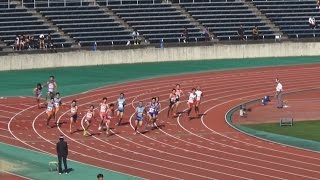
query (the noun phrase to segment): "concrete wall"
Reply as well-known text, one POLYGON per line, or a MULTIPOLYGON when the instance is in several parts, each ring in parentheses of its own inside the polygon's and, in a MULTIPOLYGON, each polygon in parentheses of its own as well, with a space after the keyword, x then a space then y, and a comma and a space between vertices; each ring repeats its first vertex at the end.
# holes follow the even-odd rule
POLYGON ((190 60, 217 59, 234 58, 245 58, 268 57, 304 56, 313 56, 320 55, 320 43, 287 42, 285 43, 278 43, 231 45, 227 45, 219 44, 212 46, 184 47, 174 47, 161 49, 157 48, 132 49, 124 50, 92 51, 78 51, 61 53, 43 54, 13 54, 6 56, 0 56, 0 71, 9 70, 31 69, 40 68, 65 67, 70 66, 83 66, 109 64, 130 63, 153 62, 173 61, 190 60))

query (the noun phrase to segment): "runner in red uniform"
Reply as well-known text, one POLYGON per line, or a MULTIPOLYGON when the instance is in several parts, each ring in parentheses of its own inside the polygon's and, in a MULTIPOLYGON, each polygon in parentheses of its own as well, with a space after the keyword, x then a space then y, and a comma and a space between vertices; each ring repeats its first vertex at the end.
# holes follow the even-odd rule
POLYGON ((36 88, 33 89, 33 92, 36 98, 37 105, 39 109, 41 108, 40 103, 40 102, 42 95, 42 91, 43 87, 42 87, 41 83, 38 83, 36 88))
POLYGON ((172 89, 172 91, 169 96, 169 105, 167 115, 168 119, 170 115, 170 112, 173 113, 175 102, 176 104, 176 89, 172 89))
POLYGON ((49 124, 51 119, 54 115, 55 108, 54 105, 54 100, 53 98, 49 100, 47 104, 47 111, 46 109, 47 117, 47 123, 46 123, 48 128, 52 128, 51 127, 49 124))
POLYGON ((76 103, 77 103, 76 100, 74 100, 71 102, 70 117, 70 127, 69 131, 71 135, 72 133, 72 128, 74 122, 75 124, 78 116, 77 114, 78 110, 78 107, 76 103))
POLYGON ((195 92, 197 91, 195 90, 197 89, 193 88, 189 95, 188 102, 187 100, 188 109, 187 111, 189 119, 191 119, 190 114, 192 110, 195 105, 197 96, 195 92))
POLYGON ((106 112, 108 108, 107 99, 105 96, 102 100, 104 102, 100 103, 100 120, 98 130, 99 132, 102 128, 105 120, 106 120, 107 116, 106 112))
POLYGON ((94 107, 93 105, 90 105, 89 109, 86 114, 85 116, 85 120, 83 121, 87 124, 85 125, 84 126, 84 134, 82 135, 86 136, 90 136, 91 135, 88 130, 89 130, 90 124, 91 126, 92 120, 96 119, 95 118, 94 107))
POLYGON ((109 106, 109 107, 106 112, 106 119, 104 120, 104 124, 105 124, 107 128, 106 133, 108 136, 110 129, 110 125, 111 119, 112 121, 115 117, 115 111, 116 111, 114 107, 114 105, 112 102, 109 106))

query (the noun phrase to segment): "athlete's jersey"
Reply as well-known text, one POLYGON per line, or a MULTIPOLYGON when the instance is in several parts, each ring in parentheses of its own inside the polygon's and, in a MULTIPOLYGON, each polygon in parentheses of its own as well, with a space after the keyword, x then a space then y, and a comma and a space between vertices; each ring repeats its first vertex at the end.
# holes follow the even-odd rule
POLYGON ((62 98, 54 98, 54 103, 55 107, 60 107, 62 102, 61 99, 62 98))
POLYGON ((93 117, 93 112, 89 111, 88 111, 86 115, 86 119, 89 120, 93 117))
POLYGON ((100 112, 106 112, 107 110, 108 105, 105 103, 101 103, 100 106, 100 112))
POLYGON ((49 102, 47 105, 47 111, 53 111, 54 106, 53 103, 49 102))
POLYGON ((197 95, 193 93, 190 93, 188 101, 190 103, 194 103, 195 99, 196 99, 197 95))
POLYGON ((73 106, 75 107, 71 106, 71 111, 70 109, 71 113, 77 113, 78 106, 73 106))
POLYGON ((182 90, 178 89, 176 91, 176 98, 180 98, 182 93, 182 90))
POLYGON ((123 98, 118 98, 117 100, 118 104, 118 108, 124 108, 125 103, 125 99, 123 98))
POLYGON ((136 108, 137 116, 139 117, 143 117, 144 112, 145 108, 144 106, 140 107, 139 106, 136 108))
POLYGON ((41 95, 42 93, 42 87, 40 88, 36 88, 35 93, 37 95, 41 95))
POLYGON ((155 112, 159 112, 160 110, 161 105, 160 102, 156 102, 158 103, 155 103, 155 112))
POLYGON ((150 113, 154 113, 156 110, 156 103, 150 103, 149 111, 150 113))
POLYGON ((47 84, 48 88, 48 92, 54 92, 55 86, 55 81, 48 81, 47 84))
POLYGON ((107 119, 111 120, 114 116, 114 109, 113 111, 109 109, 107 112, 107 119))
POLYGON ((174 103, 176 101, 177 97, 175 94, 171 94, 170 97, 170 102, 174 103))
POLYGON ((202 91, 200 90, 196 90, 195 94, 196 94, 197 97, 196 98, 197 101, 200 101, 202 96, 202 91))

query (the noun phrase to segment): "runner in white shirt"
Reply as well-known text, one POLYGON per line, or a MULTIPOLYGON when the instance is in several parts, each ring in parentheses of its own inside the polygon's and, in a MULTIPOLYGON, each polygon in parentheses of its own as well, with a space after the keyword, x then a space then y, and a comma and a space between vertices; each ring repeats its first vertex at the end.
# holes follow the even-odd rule
POLYGON ((196 89, 195 93, 197 97, 196 98, 195 111, 198 117, 199 116, 200 116, 199 110, 199 106, 200 106, 201 99, 203 96, 203 91, 202 93, 201 89, 199 85, 196 89))
POLYGON ((182 90, 180 88, 180 84, 176 84, 176 89, 175 87, 176 91, 176 96, 175 107, 175 111, 174 116, 175 116, 179 113, 178 110, 181 99, 181 98, 184 94, 182 90))
POLYGON ((188 111, 187 111, 189 119, 191 119, 190 114, 192 110, 193 106, 194 107, 196 99, 197 96, 195 92, 197 91, 195 90, 197 89, 193 88, 191 93, 189 95, 188 102, 187 100, 188 107, 188 111))
POLYGON ((57 84, 55 80, 55 77, 54 76, 50 76, 49 79, 44 86, 46 86, 48 89, 46 100, 53 98, 54 98, 55 94, 55 93, 57 90, 57 84))

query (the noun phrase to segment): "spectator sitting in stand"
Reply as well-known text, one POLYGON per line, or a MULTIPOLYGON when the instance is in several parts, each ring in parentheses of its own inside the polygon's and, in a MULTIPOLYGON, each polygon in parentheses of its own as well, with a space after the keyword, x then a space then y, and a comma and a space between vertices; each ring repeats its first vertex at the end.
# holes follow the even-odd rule
POLYGON ((46 40, 47 38, 47 48, 50 48, 48 49, 55 51, 53 52, 57 52, 57 50, 55 49, 51 35, 51 33, 48 33, 46 40))
POLYGON ((132 34, 134 45, 138 45, 139 43, 139 38, 138 40, 139 36, 139 32, 135 29, 132 34))
POLYGON ((315 29, 317 26, 317 24, 315 19, 312 15, 310 18, 309 16, 309 26, 311 29, 315 29))
POLYGON ((15 50, 19 50, 20 48, 20 37, 21 36, 17 35, 16 36, 14 47, 15 50))
POLYGON ((44 49, 45 47, 45 39, 44 34, 40 34, 39 39, 39 47, 40 49, 44 49))
POLYGON ((29 45, 30 49, 35 49, 35 41, 33 36, 29 36, 29 45))
POLYGON ((254 26, 254 27, 252 31, 253 38, 254 40, 258 40, 259 38, 259 31, 257 26, 254 26))
POLYGON ((319 9, 320 9, 320 0, 317 0, 317 4, 316 8, 319 9))
POLYGON ((20 35, 20 50, 24 50, 25 46, 25 42, 26 38, 24 35, 20 35))
POLYGON ((188 41, 188 31, 186 27, 184 30, 185 31, 183 31, 181 36, 182 36, 184 44, 185 43, 189 42, 188 41))
POLYGON ((245 40, 244 35, 244 30, 242 25, 240 25, 240 27, 237 32, 238 36, 240 41, 244 41, 245 40))
POLYGON ((207 27, 204 27, 202 34, 204 37, 205 35, 205 41, 210 41, 210 33, 207 27))

